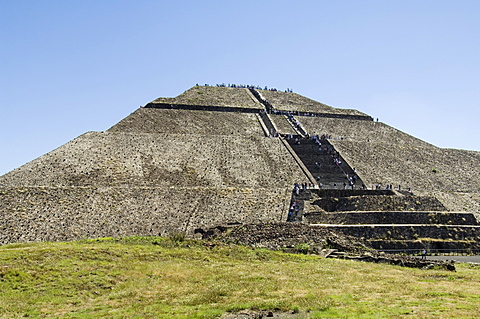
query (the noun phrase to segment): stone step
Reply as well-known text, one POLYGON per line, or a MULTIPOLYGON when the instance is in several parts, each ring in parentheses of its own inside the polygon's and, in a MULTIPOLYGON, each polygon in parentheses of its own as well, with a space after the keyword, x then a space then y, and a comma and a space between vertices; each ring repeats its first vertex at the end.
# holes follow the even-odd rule
POLYGON ((382 251, 396 253, 419 254, 424 249, 430 252, 440 253, 438 254, 460 252, 464 253, 473 252, 477 252, 480 248, 480 242, 472 240, 442 240, 431 238, 424 238, 416 240, 367 240, 367 243, 373 248, 382 251))
MULTIPOLYGON (((328 197, 315 197, 310 203, 311 207, 310 212, 320 211, 333 212, 345 212, 368 211, 439 211, 439 212, 448 210, 436 198, 428 196, 398 196, 392 195, 388 196, 371 194, 369 196, 367 192, 364 195, 339 197, 332 196, 328 197)), ((356 187, 360 187, 358 183, 356 187)), ((344 190, 345 194, 348 191, 344 190)))
POLYGON ((308 223, 323 224, 420 224, 434 224, 457 225, 480 225, 473 213, 459 212, 416 211, 415 212, 403 211, 377 211, 359 212, 310 212, 304 214, 304 218, 308 223))
POLYGON ((433 238, 441 240, 467 240, 480 241, 480 226, 476 225, 428 225, 396 224, 388 225, 382 224, 360 225, 342 225, 320 224, 312 224, 310 226, 330 228, 334 231, 366 240, 413 240, 421 238, 433 238))
POLYGON ((322 249, 319 253, 319 255, 326 258, 329 257, 329 256, 337 251, 336 249, 322 249))
POLYGON ((336 249, 322 249, 319 253, 320 256, 327 258, 341 258, 347 256, 348 254, 344 252, 339 251, 336 249))

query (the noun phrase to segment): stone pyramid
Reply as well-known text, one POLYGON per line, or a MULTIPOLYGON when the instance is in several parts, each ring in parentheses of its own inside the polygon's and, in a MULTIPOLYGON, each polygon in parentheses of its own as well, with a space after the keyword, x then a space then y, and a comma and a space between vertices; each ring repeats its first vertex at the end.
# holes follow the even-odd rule
MULTIPOLYGON (((342 191, 354 175, 358 181, 353 192, 366 191, 393 184, 398 197, 407 187, 418 196, 434 198, 444 211, 467 213, 476 217, 480 211, 480 152, 438 148, 383 123, 376 122, 369 116, 359 111, 335 108, 312 100, 295 93, 249 87, 195 86, 175 98, 159 98, 137 110, 104 132, 88 132, 48 153, 0 177, 0 244, 35 241, 62 241, 110 236, 147 235, 164 235, 181 232, 193 235, 212 226, 283 222, 289 220, 293 200, 292 191, 294 184, 313 191, 342 191), (336 170, 334 163, 326 164, 317 171, 313 164, 314 149, 307 151, 302 143, 319 142, 329 155, 342 161, 340 175, 330 175, 327 170, 336 170)), ((319 192, 302 201, 300 221, 307 222, 307 216, 322 210, 314 201, 319 192)))

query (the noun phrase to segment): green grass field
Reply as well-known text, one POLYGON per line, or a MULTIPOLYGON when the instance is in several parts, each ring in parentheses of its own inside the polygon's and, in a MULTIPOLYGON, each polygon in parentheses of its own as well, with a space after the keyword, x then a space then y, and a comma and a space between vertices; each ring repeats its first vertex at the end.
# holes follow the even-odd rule
POLYGON ((323 258, 311 255, 297 255, 213 242, 184 240, 180 238, 133 237, 122 239, 110 238, 63 243, 12 244, 0 247, 0 318, 30 317, 35 318, 216 318, 227 312, 234 312, 244 309, 275 310, 304 313, 309 318, 478 318, 480 311, 480 266, 456 264, 457 271, 411 269, 382 264, 374 264, 323 258))

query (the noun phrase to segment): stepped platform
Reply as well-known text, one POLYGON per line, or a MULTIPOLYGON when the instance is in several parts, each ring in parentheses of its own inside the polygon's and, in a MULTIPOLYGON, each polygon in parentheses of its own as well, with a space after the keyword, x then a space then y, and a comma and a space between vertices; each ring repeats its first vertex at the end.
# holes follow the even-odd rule
POLYGON ((314 196, 319 198, 330 197, 344 198, 349 197, 369 195, 370 196, 394 196, 399 194, 395 190, 374 189, 353 189, 355 190, 347 189, 346 190, 340 189, 312 189, 308 191, 310 192, 309 196, 314 196))
POLYGON ((388 248, 388 243, 391 241, 419 239, 431 240, 433 239, 452 242, 457 241, 476 241, 480 243, 480 225, 435 225, 401 224, 387 225, 383 224, 359 225, 343 225, 321 224, 312 224, 312 226, 319 227, 324 227, 331 228, 346 235, 352 236, 370 241, 381 240, 384 242, 384 246, 388 248))
POLYGON ((346 212, 315 212, 305 213, 304 217, 309 224, 349 224, 353 225, 370 224, 429 224, 452 225, 480 225, 479 221, 473 213, 461 212, 417 211, 365 211, 361 212, 357 211, 350 211, 346 212))
POLYGON ((450 212, 433 196, 416 196, 409 194, 405 195, 397 191, 391 190, 311 190, 303 191, 299 199, 303 205, 302 216, 297 219, 316 227, 324 227, 346 236, 352 236, 364 240, 373 248, 386 251, 399 251, 409 253, 417 253, 422 249, 437 250, 442 249, 442 252, 471 251, 475 249, 480 249, 480 215, 472 212, 450 212))
POLYGON ((480 161, 480 157, 467 151, 453 150, 444 150, 434 147, 426 147, 410 146, 400 147, 394 144, 382 143, 367 143, 347 141, 333 141, 332 143, 339 152, 348 160, 350 164, 355 166, 367 185, 385 184, 399 185, 404 189, 408 186, 417 194, 433 194, 450 210, 480 211, 480 203, 478 177, 472 170, 480 161))
POLYGON ((326 197, 310 200, 311 211, 341 212, 352 211, 446 211, 446 208, 435 197, 427 196, 399 196, 395 195, 391 196, 385 195, 370 195, 353 196, 336 198, 337 197, 326 197))
POLYGON ((453 221, 449 220, 447 215, 442 217, 443 220, 447 220, 448 224, 439 224, 434 220, 430 221, 420 214, 416 212, 412 213, 406 220, 392 220, 392 223, 387 223, 386 220, 379 220, 386 212, 372 212, 362 221, 360 216, 355 216, 356 212, 336 214, 332 219, 328 218, 324 219, 312 219, 311 216, 303 216, 306 220, 314 222, 310 226, 326 228, 336 233, 346 236, 352 236, 364 241, 371 247, 378 250, 411 254, 415 254, 424 249, 430 252, 442 253, 459 252, 466 253, 480 251, 480 226, 477 221, 472 225, 467 221, 473 216, 467 216, 465 220, 461 220, 462 224, 451 224, 463 217, 453 213, 452 217, 453 221), (360 222, 357 224, 344 224, 341 222, 356 222, 360 222), (403 224, 410 221, 414 222, 410 224, 403 224), (326 223, 316 223, 324 220, 326 223), (378 220, 377 224, 370 223, 378 220), (336 221, 343 224, 334 224, 336 221), (338 216, 342 214, 351 216, 338 216), (419 223, 426 220, 425 224, 419 223))
POLYGON ((378 240, 370 239, 366 241, 368 245, 377 250, 391 253, 414 254, 420 254, 421 251, 425 249, 429 255, 436 254, 434 255, 451 254, 469 254, 478 255, 480 252, 480 245, 478 244, 478 240, 473 239, 467 240, 443 240, 435 238, 420 238, 422 239, 406 240, 390 240, 386 241, 382 239, 378 240))
POLYGON ((298 117, 303 127, 311 134, 329 134, 333 137, 329 141, 348 163, 355 168, 367 187, 374 188, 376 184, 391 185, 397 190, 399 185, 404 191, 409 185, 416 195, 435 195, 448 210, 480 212, 480 187, 478 170, 474 169, 480 162, 480 152, 439 148, 400 131, 383 123, 368 121, 338 119, 298 117))

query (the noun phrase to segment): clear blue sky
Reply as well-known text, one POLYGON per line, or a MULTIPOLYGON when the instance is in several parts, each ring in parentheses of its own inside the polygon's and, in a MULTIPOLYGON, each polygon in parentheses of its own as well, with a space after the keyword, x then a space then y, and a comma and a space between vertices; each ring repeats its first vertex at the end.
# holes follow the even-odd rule
POLYGON ((174 97, 197 83, 222 83, 253 84, 281 89, 292 88, 295 92, 336 107, 357 109, 403 131, 440 147, 480 150, 480 1, 443 0, 259 1, 160 1, 92 0, 72 1, 34 0, 0 0, 0 174, 6 173, 88 131, 104 131, 142 105, 158 97, 174 97))

